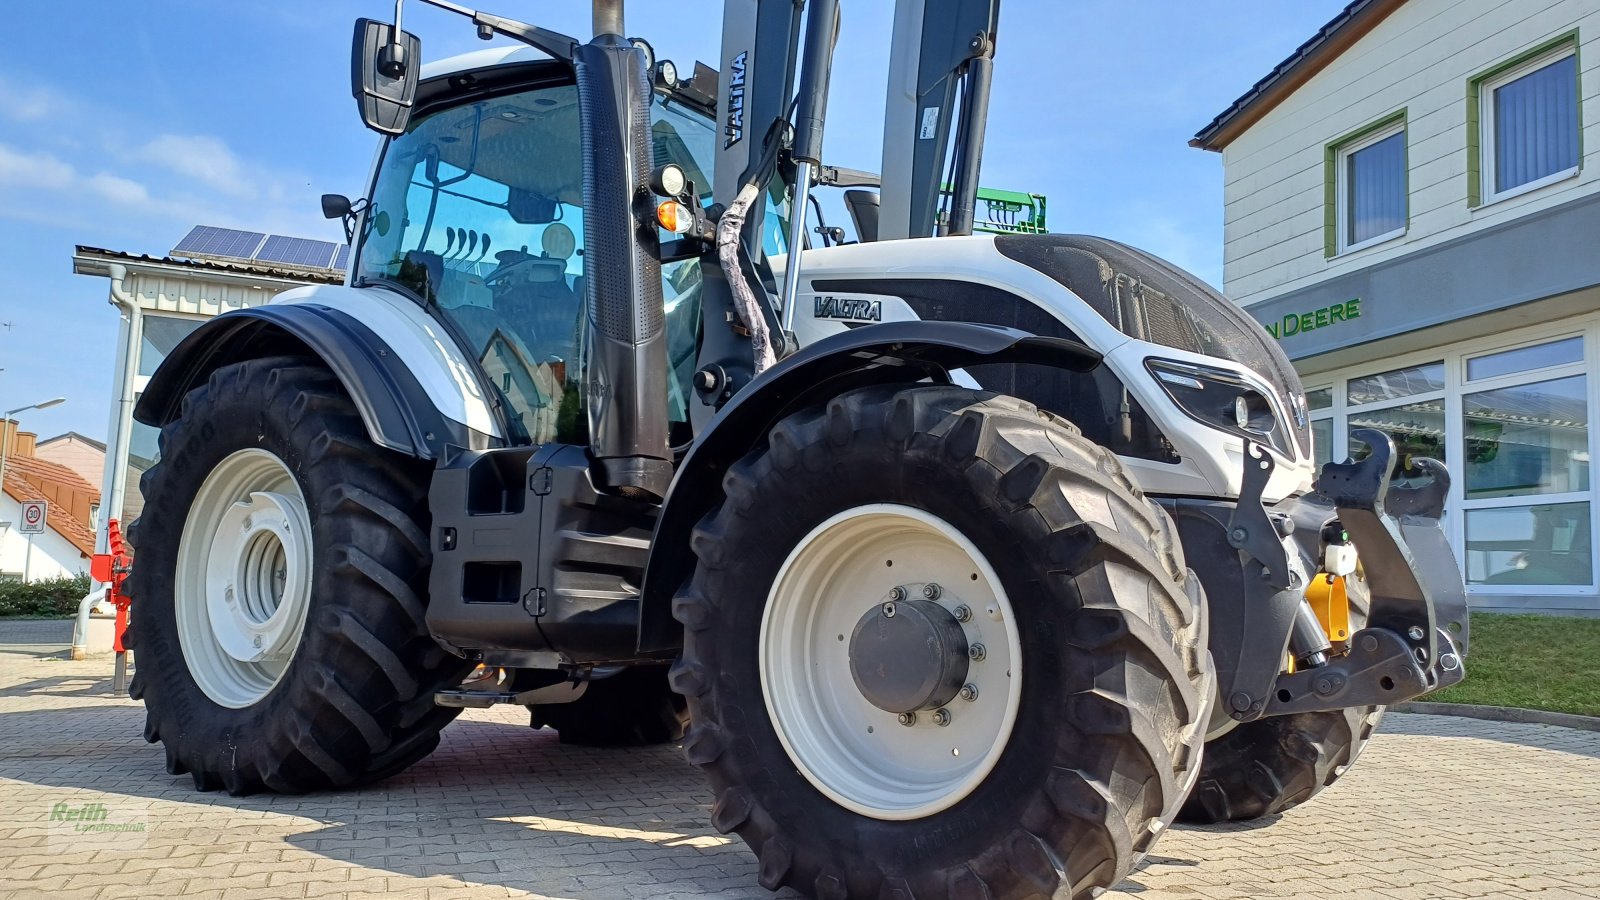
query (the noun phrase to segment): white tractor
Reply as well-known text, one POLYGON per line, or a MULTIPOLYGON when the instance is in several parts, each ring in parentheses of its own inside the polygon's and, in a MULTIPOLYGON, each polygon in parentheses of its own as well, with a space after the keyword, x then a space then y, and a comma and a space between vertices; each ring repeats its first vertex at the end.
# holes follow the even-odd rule
POLYGON ((1088 896, 1119 881, 1177 816, 1207 822, 1264 816, 1304 801, 1344 772, 1369 736, 1381 707, 1460 680, 1467 634, 1464 589, 1438 524, 1447 473, 1434 461, 1397 459, 1387 436, 1362 431, 1369 455, 1315 472, 1305 398, 1291 363, 1254 320, 1197 279, 1148 254, 1108 240, 1072 235, 972 233, 999 0, 899 0, 881 178, 825 165, 820 148, 838 0, 726 0, 721 67, 683 71, 625 34, 620 0, 596 0, 589 41, 432 0, 519 44, 423 65, 419 42, 396 23, 357 22, 353 87, 365 124, 385 134, 365 198, 325 197, 355 245, 347 284, 293 290, 267 306, 222 315, 192 334, 151 377, 136 416, 162 429, 160 461, 145 476, 131 588, 146 734, 202 790, 302 792, 353 787, 392 775, 427 755, 461 707, 518 703, 568 741, 611 744, 681 741, 714 790, 713 825, 741 836, 760 859, 760 884, 823 898, 1088 896), (805 227, 812 189, 846 186, 860 241, 805 227))

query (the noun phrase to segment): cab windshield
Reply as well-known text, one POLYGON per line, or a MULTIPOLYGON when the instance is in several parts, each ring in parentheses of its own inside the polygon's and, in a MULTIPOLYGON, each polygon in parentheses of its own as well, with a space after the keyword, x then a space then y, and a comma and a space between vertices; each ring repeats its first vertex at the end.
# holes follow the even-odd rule
MULTIPOLYGON (((586 443, 586 417, 580 409, 585 352, 583 196, 577 89, 572 84, 554 84, 460 105, 419 117, 387 146, 365 218, 356 268, 356 283, 395 283, 426 301, 449 319, 502 398, 517 439, 586 443)), ((670 367, 668 406, 673 423, 687 423, 689 387, 698 345, 700 274, 697 260, 687 260, 662 266, 670 367)), ((677 162, 709 203, 715 122, 696 110, 659 95, 651 103, 655 163, 677 162)))

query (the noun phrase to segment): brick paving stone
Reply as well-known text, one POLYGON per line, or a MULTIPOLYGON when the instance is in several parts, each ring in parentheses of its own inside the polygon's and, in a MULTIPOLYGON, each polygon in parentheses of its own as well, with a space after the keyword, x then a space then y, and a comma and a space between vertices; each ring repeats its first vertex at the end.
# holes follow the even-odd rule
MULTIPOLYGON (((166 775, 163 751, 142 741, 143 712, 137 703, 109 695, 109 662, 60 660, 58 623, 0 623, 0 899, 227 898, 345 898, 601 900, 743 900, 770 895, 755 884, 756 865, 741 843, 709 828, 709 793, 676 747, 621 751, 563 747, 551 732, 533 732, 521 709, 471 710, 445 732, 440 750, 405 774, 362 791, 309 796, 236 798, 193 791, 191 778, 166 775), (94 836, 64 834, 49 812, 59 803, 100 803, 117 816, 138 815, 148 823, 142 846, 100 845, 94 836)), ((1392 715, 1351 773, 1320 798, 1269 823, 1174 828, 1110 898, 1151 900, 1245 900, 1342 896, 1415 900, 1600 898, 1600 733, 1442 717, 1392 715)))

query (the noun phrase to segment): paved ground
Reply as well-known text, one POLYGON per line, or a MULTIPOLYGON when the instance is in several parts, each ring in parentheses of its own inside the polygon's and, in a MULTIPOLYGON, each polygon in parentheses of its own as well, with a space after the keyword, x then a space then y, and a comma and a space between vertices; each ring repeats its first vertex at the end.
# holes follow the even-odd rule
MULTIPOLYGON (((709 829, 706 790, 676 749, 618 752, 568 749, 509 710, 471 713, 447 731, 441 750, 406 774, 367 791, 307 797, 234 798, 193 792, 190 780, 165 775, 161 750, 139 737, 144 715, 136 703, 109 697, 109 660, 74 663, 53 659, 67 640, 63 626, 0 621, 0 900, 46 896, 71 898, 544 897, 632 900, 763 897, 741 845, 709 829), (64 817, 81 810, 87 821, 124 828, 77 835, 64 817)), ((1346 780, 1324 797, 1269 824, 1175 831, 1113 896, 1156 900, 1338 896, 1400 898, 1512 897, 1600 898, 1600 733, 1395 714, 1346 780)))

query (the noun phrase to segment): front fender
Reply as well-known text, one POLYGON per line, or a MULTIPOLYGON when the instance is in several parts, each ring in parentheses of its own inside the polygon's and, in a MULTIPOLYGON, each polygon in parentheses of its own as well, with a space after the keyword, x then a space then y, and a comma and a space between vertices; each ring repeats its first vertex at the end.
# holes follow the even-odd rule
POLYGON ((691 529, 722 500, 721 480, 729 467, 748 453, 777 422, 795 410, 818 404, 847 391, 876 384, 925 380, 950 383, 949 371, 983 363, 1032 363, 1088 373, 1100 365, 1102 355, 1080 343, 997 326, 937 321, 901 321, 864 326, 822 339, 783 360, 747 385, 708 423, 677 470, 658 518, 642 588, 639 635, 641 651, 673 650, 681 640, 681 627, 670 617, 670 600, 692 571, 694 563, 690 543, 691 529))
POLYGON ((210 320, 180 342, 151 377, 134 410, 135 419, 159 428, 179 417, 183 397, 221 367, 244 360, 282 354, 316 356, 333 371, 357 407, 370 438, 380 446, 423 459, 441 458, 450 446, 481 450, 501 443, 491 419, 458 413, 459 406, 484 404, 476 384, 466 384, 457 372, 429 372, 438 362, 410 347, 396 347, 375 329, 393 332, 406 326, 396 322, 383 329, 382 311, 358 318, 345 310, 318 302, 314 292, 282 302, 229 312, 210 320))

